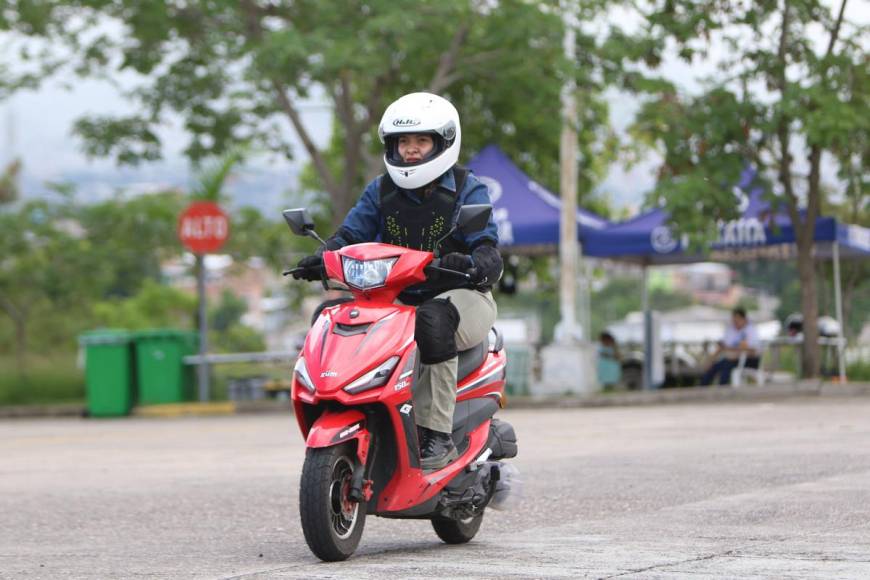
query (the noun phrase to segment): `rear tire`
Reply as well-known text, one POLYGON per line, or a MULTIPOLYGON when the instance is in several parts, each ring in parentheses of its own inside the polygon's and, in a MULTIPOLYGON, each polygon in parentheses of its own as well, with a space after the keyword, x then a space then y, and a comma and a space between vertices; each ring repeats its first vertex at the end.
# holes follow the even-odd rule
POLYGON ((349 445, 334 447, 307 449, 300 485, 300 517, 305 540, 312 552, 323 561, 341 561, 347 559, 357 548, 363 531, 366 514, 366 502, 350 502, 347 498, 356 459, 349 445))
POLYGON ((456 520, 444 518, 432 518, 432 525, 436 533, 443 542, 450 544, 461 544, 469 542, 477 533, 481 525, 484 513, 481 513, 476 516, 463 520, 456 520))

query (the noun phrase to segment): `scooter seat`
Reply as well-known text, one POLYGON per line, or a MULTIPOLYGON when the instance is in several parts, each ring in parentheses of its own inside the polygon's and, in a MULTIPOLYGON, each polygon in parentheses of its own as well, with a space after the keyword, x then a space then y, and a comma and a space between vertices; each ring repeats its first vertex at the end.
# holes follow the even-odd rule
POLYGON ((487 352, 488 341, 484 341, 472 348, 458 352, 458 363, 457 382, 460 382, 468 376, 484 362, 487 352))

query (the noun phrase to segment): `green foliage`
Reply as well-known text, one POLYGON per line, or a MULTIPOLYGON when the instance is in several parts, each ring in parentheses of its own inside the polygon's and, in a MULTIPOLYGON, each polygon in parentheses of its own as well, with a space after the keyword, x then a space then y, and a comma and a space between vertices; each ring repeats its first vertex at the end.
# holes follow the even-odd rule
POLYGON ((194 188, 190 196, 197 200, 204 201, 219 202, 223 200, 223 188, 234 167, 243 160, 246 149, 240 144, 218 158, 207 160, 196 175, 194 188))
POLYGON ((647 8, 647 34, 655 43, 674 46, 681 58, 691 62, 698 55, 702 59, 715 40, 727 48, 717 63, 717 75, 706 79, 700 93, 692 95, 664 91, 645 105, 632 132, 640 140, 655 147, 663 158, 658 184, 648 203, 667 207, 676 231, 690 235, 698 247, 712 236, 717 221, 735 217, 736 204, 730 192, 744 163, 753 163, 772 198, 785 206, 792 217, 796 240, 805 336, 802 361, 805 376, 815 376, 820 370, 820 352, 817 345, 817 287, 813 264, 814 226, 829 193, 823 186, 824 156, 829 153, 836 161, 850 198, 867 196, 866 161, 870 156, 867 136, 870 131, 870 77, 866 54, 867 27, 844 19, 845 0, 832 7, 817 0, 791 0, 784 2, 744 2, 740 0, 708 0, 690 3, 656 0, 647 8))
POLYGON ((846 375, 849 381, 858 382, 870 382, 870 360, 861 360, 847 366, 846 371, 846 375))
POLYGON ((179 253, 182 248, 176 234, 177 220, 186 202, 185 197, 177 191, 137 196, 128 199, 120 198, 81 207, 76 214, 89 244, 87 250, 90 261, 101 266, 95 271, 103 274, 99 279, 91 278, 95 296, 104 297, 112 296, 127 297, 136 293, 146 279, 159 279, 161 262, 179 253))
POLYGON ((209 332, 211 349, 218 352, 257 352, 265 350, 266 346, 262 334, 255 330, 240 323, 236 323, 220 332, 209 332))
POLYGON ((209 313, 209 328, 218 332, 223 332, 240 321, 242 316, 247 310, 247 305, 245 300, 236 296, 230 290, 223 290, 220 301, 209 313))
MULTIPOLYGON (((195 162, 224 154, 242 143, 291 158, 297 153, 283 126, 289 121, 312 159, 316 188, 328 192, 335 222, 345 216, 363 185, 379 169, 380 145, 373 131, 386 105, 401 94, 425 88, 454 100, 462 114, 466 157, 489 142, 499 143, 523 168, 551 189, 558 185, 558 147, 561 122, 559 91, 565 80, 573 76, 578 81, 580 196, 587 196, 616 155, 618 142, 609 125, 605 88, 623 76, 625 62, 641 58, 648 62, 651 48, 620 31, 578 30, 576 67, 564 61, 562 47, 563 19, 555 2, 500 1, 496 7, 469 0, 421 3, 415 0, 373 0, 365 3, 304 0, 295 2, 159 1, 122 0, 117 2, 50 0, 18 3, 15 9, 2 10, 0 31, 9 31, 34 46, 46 39, 51 51, 23 51, 27 72, 1 75, 0 94, 35 86, 63 70, 84 77, 108 77, 135 72, 142 76, 138 88, 127 93, 136 115, 99 115, 79 119, 74 128, 89 154, 129 163, 158 159, 163 148, 158 128, 170 119, 181 118, 189 138, 184 151, 195 162), (320 151, 299 118, 302 99, 323 94, 332 102, 336 123, 330 148, 320 151)), ((582 23, 603 19, 612 3, 597 1, 575 3, 582 23)), ((634 78, 635 90, 649 89, 652 81, 634 78)))
MULTIPOLYGON (((263 258, 270 267, 277 271, 294 263, 300 257, 314 250, 312 244, 307 238, 301 238, 293 235, 284 221, 277 216, 264 217, 256 208, 243 207, 233 213, 231 220, 231 231, 229 240, 221 251, 230 255, 239 262, 254 256, 263 258)), ((322 233, 328 228, 317 228, 322 233)))
POLYGON ((792 1, 784 4, 706 1, 688 4, 663 1, 654 3, 647 15, 651 41, 674 41, 677 48, 690 62, 708 49, 713 34, 729 48, 715 77, 708 78, 701 94, 685 95, 666 88, 645 104, 632 128, 633 137, 656 148, 663 156, 657 188, 648 203, 666 206, 680 230, 701 239, 709 237, 717 220, 736 218, 731 190, 744 164, 751 161, 768 181, 787 193, 782 202, 816 204, 825 193, 811 178, 805 197, 790 197, 788 192, 797 191, 797 171, 790 166, 799 142, 831 152, 841 159, 866 159, 870 101, 868 70, 860 39, 865 29, 847 21, 838 24, 830 9, 816 0, 792 1), (821 24, 826 33, 825 43, 814 43, 808 30, 821 24), (784 163, 783 146, 791 152, 784 163))
POLYGON ((134 330, 167 327, 185 329, 193 329, 196 306, 196 299, 191 295, 170 287, 162 285, 151 280, 145 280, 139 292, 134 296, 124 299, 111 299, 94 304, 92 319, 96 326, 134 330))
POLYGON ((29 356, 26 364, 28 371, 25 375, 17 372, 15 359, 8 356, 0 356, 0 405, 48 404, 57 403, 83 403, 85 395, 84 376, 82 370, 77 368, 75 362, 76 356, 74 352, 66 351, 48 355, 43 354, 29 356))

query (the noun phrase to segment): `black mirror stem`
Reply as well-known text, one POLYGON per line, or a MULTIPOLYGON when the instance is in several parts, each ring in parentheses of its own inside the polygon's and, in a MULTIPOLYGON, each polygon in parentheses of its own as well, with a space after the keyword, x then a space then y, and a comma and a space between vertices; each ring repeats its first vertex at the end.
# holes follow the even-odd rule
POLYGON ((326 242, 315 232, 313 228, 311 229, 306 230, 306 235, 315 239, 320 242, 322 246, 326 246, 326 242))
POLYGON ((437 241, 433 249, 433 253, 436 258, 440 258, 440 246, 442 242, 457 230, 457 228, 455 224, 448 232, 437 241))

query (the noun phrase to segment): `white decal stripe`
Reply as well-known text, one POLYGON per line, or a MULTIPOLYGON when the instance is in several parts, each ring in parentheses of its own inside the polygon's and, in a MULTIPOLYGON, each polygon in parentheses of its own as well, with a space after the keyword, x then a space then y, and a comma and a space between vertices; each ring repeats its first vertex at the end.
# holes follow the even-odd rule
POLYGON ((458 390, 457 395, 480 386, 484 384, 493 378, 497 374, 504 369, 504 365, 501 365, 493 371, 470 384, 458 390))

